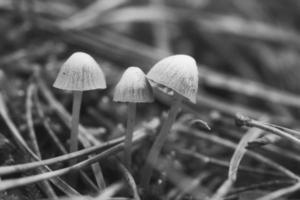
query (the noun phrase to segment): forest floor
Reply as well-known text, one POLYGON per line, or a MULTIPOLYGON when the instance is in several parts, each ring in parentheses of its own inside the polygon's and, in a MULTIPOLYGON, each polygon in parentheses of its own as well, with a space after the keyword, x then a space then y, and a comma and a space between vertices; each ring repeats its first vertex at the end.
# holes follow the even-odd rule
POLYGON ((168 0, 162 1, 112 0, 0 0, 0 128, 0 199, 7 200, 56 199, 119 199, 232 200, 245 200, 300 199, 300 132, 300 83, 300 24, 300 2, 295 0, 250 0, 246 1, 232 0, 221 1, 215 0, 168 0), (172 103, 172 97, 161 92, 155 92, 155 103, 137 104, 137 115, 136 119, 134 144, 131 169, 126 168, 123 162, 123 142, 127 118, 127 104, 113 102, 114 89, 125 69, 131 66, 138 66, 146 73, 159 60, 172 54, 187 54, 194 57, 199 67, 199 88, 196 104, 185 101, 168 136, 157 163, 153 165, 154 171, 150 185, 147 189, 141 187, 142 169, 149 151, 172 103), (82 155, 77 155, 78 165, 72 165, 59 159, 68 158, 72 101, 72 93, 51 87, 63 63, 71 54, 78 51, 83 51, 93 56, 105 73, 107 85, 105 90, 84 91, 80 119, 80 148, 82 155), (52 158, 51 163, 23 171, 24 165, 16 166, 21 163, 31 163, 52 158))

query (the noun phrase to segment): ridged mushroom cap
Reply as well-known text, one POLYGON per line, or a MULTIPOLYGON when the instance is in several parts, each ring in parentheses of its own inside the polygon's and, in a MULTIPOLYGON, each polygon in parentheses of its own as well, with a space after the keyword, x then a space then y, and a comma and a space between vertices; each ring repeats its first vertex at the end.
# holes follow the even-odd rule
POLYGON ((95 60, 88 54, 83 52, 76 52, 71 55, 62 66, 55 81, 53 85, 56 88, 62 89, 64 90, 81 91, 98 89, 102 89, 106 88, 106 83, 104 74, 102 70, 95 60))
POLYGON ((140 68, 136 67, 130 67, 126 69, 126 70, 123 74, 120 80, 116 86, 115 88, 113 100, 119 102, 133 102, 138 103, 147 102, 151 102, 154 100, 153 95, 152 89, 147 79, 146 78, 144 73, 140 68))
POLYGON ((156 63, 147 74, 147 78, 155 83, 166 87, 176 92, 189 100, 194 103, 196 102, 196 98, 198 89, 198 69, 195 60, 191 56, 185 55, 174 55, 165 58, 156 63))

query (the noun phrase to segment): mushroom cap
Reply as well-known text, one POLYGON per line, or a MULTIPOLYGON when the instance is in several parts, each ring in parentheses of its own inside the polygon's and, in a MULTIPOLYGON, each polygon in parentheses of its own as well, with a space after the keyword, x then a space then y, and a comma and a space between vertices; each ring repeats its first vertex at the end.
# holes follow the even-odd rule
POLYGON ((123 74, 120 80, 116 86, 115 89, 113 100, 119 102, 132 102, 136 103, 149 102, 153 102, 154 98, 153 99, 153 94, 151 86, 146 78, 145 74, 144 73, 140 68, 136 67, 130 67, 126 69, 126 70, 123 74))
POLYGON ((102 70, 95 60, 88 54, 83 52, 75 52, 68 58, 62 66, 55 81, 53 85, 55 88, 64 89, 62 90, 82 91, 98 89, 102 89, 106 88, 106 83, 104 74, 102 70))
POLYGON ((150 70, 147 75, 147 78, 155 83, 166 87, 176 92, 189 100, 194 103, 196 102, 196 98, 198 89, 198 68, 195 60, 191 56, 185 55, 174 55, 165 58, 156 63, 150 70))

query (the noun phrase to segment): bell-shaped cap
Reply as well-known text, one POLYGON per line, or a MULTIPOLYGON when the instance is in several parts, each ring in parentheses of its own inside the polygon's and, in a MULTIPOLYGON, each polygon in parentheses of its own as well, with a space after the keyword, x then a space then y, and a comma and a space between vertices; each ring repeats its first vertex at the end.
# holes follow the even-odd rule
POLYGON ((123 74, 119 82, 115 88, 115 90, 113 100, 119 102, 131 102, 138 103, 147 102, 151 102, 154 100, 151 86, 146 78, 144 73, 140 68, 136 67, 130 67, 126 69, 126 70, 123 74))
POLYGON ((147 74, 147 78, 155 83, 166 87, 176 92, 189 100, 194 103, 196 102, 196 98, 198 89, 198 70, 196 62, 191 56, 185 55, 174 55, 165 58, 156 63, 147 74))
POLYGON ((103 89, 106 88, 106 83, 104 74, 102 70, 95 60, 88 54, 83 52, 76 52, 71 55, 62 66, 56 79, 53 85, 54 87, 65 90, 80 91, 99 89, 103 89))

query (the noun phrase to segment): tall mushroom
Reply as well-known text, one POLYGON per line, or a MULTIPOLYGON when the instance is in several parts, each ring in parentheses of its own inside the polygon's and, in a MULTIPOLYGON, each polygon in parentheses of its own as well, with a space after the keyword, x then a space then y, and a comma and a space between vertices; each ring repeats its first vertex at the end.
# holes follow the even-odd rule
POLYGON ((71 55, 62 66, 55 81, 53 85, 54 87, 59 89, 73 91, 73 101, 72 114, 71 131, 70 148, 70 152, 78 151, 78 132, 79 126, 80 110, 82 98, 83 91, 98 89, 102 89, 106 88, 106 83, 104 74, 100 67, 97 63, 89 54, 82 52, 76 52, 71 55))
POLYGON ((127 102, 128 106, 127 115, 128 113, 127 124, 125 142, 125 155, 124 159, 127 167, 130 169, 131 163, 131 154, 132 136, 135 122, 136 110, 136 103, 140 103, 153 102, 154 98, 153 97, 152 89, 148 81, 145 76, 144 72, 138 67, 129 67, 124 73, 115 88, 114 96, 113 100, 117 102, 127 102))
POLYGON ((170 110, 167 118, 163 124, 161 129, 154 143, 149 152, 146 162, 142 171, 142 175, 141 184, 143 188, 147 189, 152 175, 152 165, 156 164, 158 156, 170 130, 172 125, 175 120, 180 107, 183 100, 188 100, 192 102, 192 103, 196 103, 196 99, 198 87, 198 69, 195 60, 191 57, 187 55, 175 55, 164 58, 160 61, 154 65, 148 73, 146 77, 159 88, 165 87, 163 91, 169 90, 168 94, 173 96, 173 101, 172 101, 170 110))

